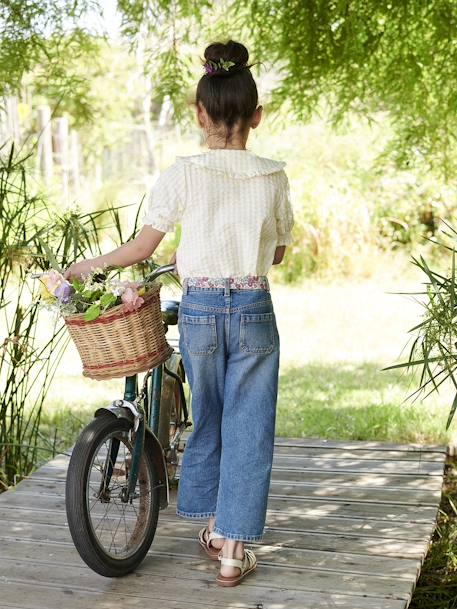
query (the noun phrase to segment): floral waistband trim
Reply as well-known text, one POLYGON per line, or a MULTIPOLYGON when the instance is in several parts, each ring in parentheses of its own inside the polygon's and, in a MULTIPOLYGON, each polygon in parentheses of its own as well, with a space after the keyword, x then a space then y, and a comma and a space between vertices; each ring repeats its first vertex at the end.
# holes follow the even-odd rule
POLYGON ((248 276, 221 278, 200 276, 202 277, 187 277, 183 279, 183 288, 194 287, 212 289, 221 289, 225 288, 228 282, 230 289, 263 289, 269 291, 269 284, 267 276, 260 276, 246 275, 248 276))

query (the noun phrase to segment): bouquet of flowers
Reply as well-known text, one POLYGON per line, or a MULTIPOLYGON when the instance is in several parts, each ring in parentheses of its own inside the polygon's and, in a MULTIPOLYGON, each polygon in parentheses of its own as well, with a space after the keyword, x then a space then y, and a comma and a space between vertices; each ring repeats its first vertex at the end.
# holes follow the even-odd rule
POLYGON ((96 269, 84 278, 79 279, 74 277, 68 280, 58 271, 52 269, 39 276, 41 284, 40 288, 41 306, 49 310, 59 313, 64 317, 75 313, 84 313, 84 320, 89 321, 97 319, 103 312, 122 303, 125 311, 132 311, 140 308, 144 301, 143 297, 147 288, 147 284, 139 281, 122 280, 115 278, 106 278, 102 269, 96 269))
POLYGON ((62 316, 81 357, 83 365, 83 375, 99 380, 132 375, 149 369, 163 363, 174 351, 166 341, 160 305, 160 282, 144 280, 140 281, 122 280, 110 276, 111 270, 94 269, 89 275, 79 278, 71 277, 68 281, 60 271, 53 269, 39 275, 40 283, 40 306, 52 311, 58 316, 62 316))

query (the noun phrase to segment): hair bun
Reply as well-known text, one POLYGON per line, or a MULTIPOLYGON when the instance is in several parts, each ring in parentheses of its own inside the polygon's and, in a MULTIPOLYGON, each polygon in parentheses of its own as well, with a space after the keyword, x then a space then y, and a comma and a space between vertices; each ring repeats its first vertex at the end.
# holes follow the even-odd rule
POLYGON ((221 43, 219 42, 210 44, 204 51, 204 56, 206 61, 212 61, 217 63, 220 59, 233 62, 235 64, 228 70, 217 70, 216 74, 228 73, 248 66, 249 53, 246 47, 242 44, 232 40, 230 40, 226 43, 221 43))

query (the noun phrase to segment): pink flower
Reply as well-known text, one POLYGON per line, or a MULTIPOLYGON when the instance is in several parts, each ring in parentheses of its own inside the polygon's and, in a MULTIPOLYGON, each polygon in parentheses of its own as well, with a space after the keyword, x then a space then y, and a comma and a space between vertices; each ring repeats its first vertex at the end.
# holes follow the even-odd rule
POLYGON ((130 287, 126 287, 126 288, 121 297, 122 302, 124 303, 124 309, 128 311, 132 311, 141 307, 145 300, 140 296, 139 296, 137 288, 134 286, 130 287))
POLYGON ((139 283, 140 282, 125 280, 118 283, 126 288, 132 288, 136 289, 138 287, 139 283))

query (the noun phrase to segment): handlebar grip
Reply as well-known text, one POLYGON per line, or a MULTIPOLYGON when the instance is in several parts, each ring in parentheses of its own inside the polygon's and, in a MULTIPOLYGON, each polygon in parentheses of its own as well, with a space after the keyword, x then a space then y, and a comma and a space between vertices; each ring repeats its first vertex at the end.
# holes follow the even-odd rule
POLYGON ((146 276, 145 281, 152 281, 161 275, 176 270, 176 265, 174 264, 166 264, 168 265, 163 265, 155 269, 150 275, 146 276))

